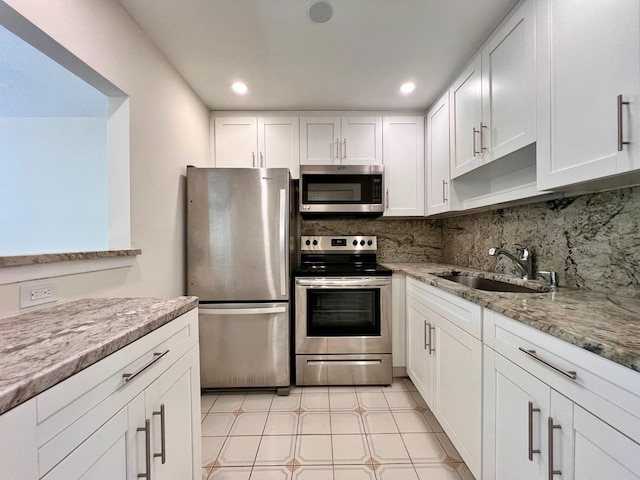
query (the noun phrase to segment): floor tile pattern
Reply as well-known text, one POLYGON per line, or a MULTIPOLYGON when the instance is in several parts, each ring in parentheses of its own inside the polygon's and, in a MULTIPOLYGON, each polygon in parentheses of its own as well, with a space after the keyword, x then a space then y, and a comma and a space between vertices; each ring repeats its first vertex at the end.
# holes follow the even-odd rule
POLYGON ((283 397, 263 392, 206 394, 201 397, 203 480, 475 480, 428 407, 408 378, 395 378, 392 386, 320 387, 293 387, 289 396, 283 397))

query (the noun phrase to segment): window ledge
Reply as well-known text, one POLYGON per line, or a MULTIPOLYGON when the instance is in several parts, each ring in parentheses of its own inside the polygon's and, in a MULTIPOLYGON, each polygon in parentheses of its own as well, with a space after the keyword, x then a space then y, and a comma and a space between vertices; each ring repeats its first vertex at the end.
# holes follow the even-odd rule
POLYGON ((70 252, 32 255, 0 256, 0 285, 30 280, 119 268, 130 267, 135 261, 136 256, 142 254, 142 249, 121 249, 115 250, 76 252, 70 252))

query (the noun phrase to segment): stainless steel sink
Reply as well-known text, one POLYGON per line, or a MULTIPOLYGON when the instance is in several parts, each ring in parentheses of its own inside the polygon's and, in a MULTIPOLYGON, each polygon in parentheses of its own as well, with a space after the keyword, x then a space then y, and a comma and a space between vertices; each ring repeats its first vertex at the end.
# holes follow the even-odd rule
POLYGON ((541 285, 539 289, 530 288, 523 286, 508 283, 501 281, 474 276, 455 274, 450 275, 440 275, 437 277, 461 284, 478 290, 499 292, 520 293, 544 293, 549 290, 541 285))

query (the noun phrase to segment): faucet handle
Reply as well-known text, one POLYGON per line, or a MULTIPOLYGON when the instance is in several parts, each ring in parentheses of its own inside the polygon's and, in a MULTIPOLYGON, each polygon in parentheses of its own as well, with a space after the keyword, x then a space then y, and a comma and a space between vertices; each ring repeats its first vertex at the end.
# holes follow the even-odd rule
POLYGON ((558 273, 553 271, 538 271, 537 274, 543 278, 547 279, 547 276, 550 283, 550 286, 554 287, 558 287, 559 283, 559 280, 558 273))
POLYGON ((516 247, 517 251, 520 255, 522 260, 527 260, 529 259, 531 255, 531 251, 526 247, 520 244, 514 244, 516 247))

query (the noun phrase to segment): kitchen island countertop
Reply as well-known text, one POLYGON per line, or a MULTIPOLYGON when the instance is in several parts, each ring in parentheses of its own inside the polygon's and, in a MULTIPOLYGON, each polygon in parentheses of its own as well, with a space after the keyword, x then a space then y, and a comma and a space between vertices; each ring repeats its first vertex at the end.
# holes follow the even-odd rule
POLYGON ((72 301, 6 318, 0 319, 0 410, 1 414, 88 367, 192 309, 197 307, 198 297, 177 297, 173 298, 91 298, 72 301))
POLYGON ((640 299, 616 296, 587 290, 561 287, 551 289, 545 293, 508 293, 477 290, 438 277, 456 272, 500 280, 519 285, 546 285, 541 282, 524 281, 511 276, 465 267, 435 263, 382 263, 396 273, 411 277, 499 313, 631 369, 640 371, 640 299))

